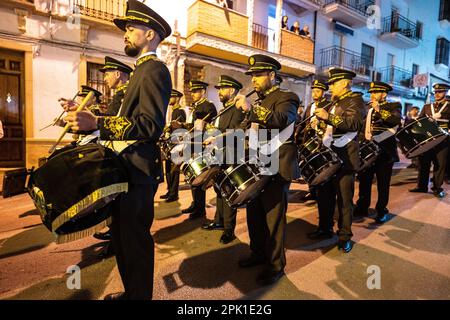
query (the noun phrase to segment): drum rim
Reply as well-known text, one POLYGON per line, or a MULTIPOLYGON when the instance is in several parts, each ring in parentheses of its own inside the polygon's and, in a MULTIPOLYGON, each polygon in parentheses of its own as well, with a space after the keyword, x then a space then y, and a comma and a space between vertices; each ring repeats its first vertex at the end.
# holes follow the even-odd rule
MULTIPOLYGON (((444 136, 449 137, 447 136, 449 135, 444 132, 438 135, 434 136, 433 136, 423 141, 407 151, 405 149, 405 154, 408 158, 413 151, 415 151, 421 146, 425 143, 426 143, 432 140, 435 140, 444 136)), ((423 152, 424 153, 430 150, 435 147, 433 147, 423 152)), ((444 142, 445 138, 443 140, 438 143, 438 144, 444 142)), ((422 153, 418 154, 420 155, 413 156, 415 157, 421 155, 422 153)), ((403 145, 402 148, 403 150, 403 145)))
POLYGON ((402 128, 396 133, 396 135, 405 131, 406 131, 406 129, 416 124, 421 122, 423 120, 428 120, 428 121, 436 123, 436 122, 433 118, 425 116, 425 117, 420 118, 413 120, 413 121, 402 128))

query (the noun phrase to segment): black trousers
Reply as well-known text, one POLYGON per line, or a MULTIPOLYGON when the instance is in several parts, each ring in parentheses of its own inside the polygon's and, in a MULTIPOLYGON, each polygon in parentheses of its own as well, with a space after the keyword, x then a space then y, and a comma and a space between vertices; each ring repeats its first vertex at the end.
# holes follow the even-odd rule
POLYGON ((139 185, 129 183, 129 192, 121 194, 112 204, 112 209, 113 221, 111 226, 112 232, 112 241, 116 255, 117 264, 125 290, 125 295, 126 299, 152 299, 154 267, 154 242, 150 230, 154 217, 154 195, 157 189, 157 185, 139 185))
POLYGON ((386 153, 382 152, 377 159, 373 166, 358 174, 360 184, 359 185, 359 197, 357 203, 357 207, 364 212, 366 212, 370 206, 371 200, 371 196, 372 182, 375 174, 377 179, 377 185, 378 199, 375 208, 377 212, 381 214, 387 212, 387 207, 389 200, 390 182, 391 180, 393 167, 394 163, 389 161, 389 157, 386 153))
POLYGON ((446 167, 447 158, 449 146, 449 139, 447 139, 441 143, 437 146, 429 151, 419 156, 419 161, 418 188, 423 189, 428 189, 429 174, 432 162, 433 164, 433 191, 442 191, 442 186, 444 179, 446 167))
POLYGON ((345 241, 350 240, 353 235, 351 230, 353 211, 354 179, 354 173, 346 171, 340 171, 332 180, 317 188, 317 199, 319 211, 319 228, 324 231, 332 230, 334 223, 333 219, 336 203, 338 207, 338 232, 339 240, 345 241))
POLYGON ((220 193, 216 191, 217 192, 216 203, 216 210, 214 222, 217 224, 223 224, 225 231, 230 231, 234 232, 234 231, 236 225, 236 221, 237 209, 231 208, 227 203, 220 193))
POLYGON ((193 200, 194 209, 193 214, 202 214, 206 213, 205 206, 206 208, 206 191, 202 190, 202 186, 196 186, 198 187, 191 186, 191 189, 193 200))
POLYGON ((250 248, 253 256, 260 257, 264 257, 268 263, 269 271, 278 271, 283 270, 286 264, 285 249, 285 237, 286 215, 288 204, 288 196, 290 181, 285 181, 278 173, 268 184, 265 189, 266 191, 261 193, 257 198, 247 204, 247 221, 250 239, 250 248))
POLYGON ((180 172, 180 166, 175 164, 169 160, 165 160, 165 172, 167 184, 168 192, 168 196, 174 198, 178 197, 179 186, 180 172))

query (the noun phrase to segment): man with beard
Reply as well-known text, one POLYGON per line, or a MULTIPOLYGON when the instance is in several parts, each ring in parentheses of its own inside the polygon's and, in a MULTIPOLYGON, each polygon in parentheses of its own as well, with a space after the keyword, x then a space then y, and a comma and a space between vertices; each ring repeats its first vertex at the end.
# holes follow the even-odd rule
MULTIPOLYGON (((219 90, 219 99, 223 104, 223 108, 220 112, 214 123, 216 128, 225 134, 228 129, 240 129, 241 124, 244 119, 244 113, 239 109, 235 107, 235 98, 242 88, 242 84, 230 76, 222 75, 219 80, 218 85, 214 87, 219 90)), ((232 241, 236 238, 234 232, 236 220, 237 209, 230 207, 222 196, 220 190, 215 189, 217 194, 216 201, 216 211, 214 221, 203 225, 203 229, 208 230, 224 229, 223 233, 220 239, 221 243, 226 244, 232 241)), ((226 162, 226 155, 233 156, 233 161, 235 161, 234 156, 237 152, 235 145, 227 145, 224 143, 220 144, 226 147, 225 152, 223 152, 223 160, 221 164, 230 164, 226 162)), ((204 142, 206 144, 212 143, 215 138, 212 137, 204 142)), ((220 136, 226 143, 226 136, 220 136)))
POLYGON ((365 105, 360 93, 351 92, 352 80, 356 75, 353 71, 336 68, 330 70, 328 82, 332 96, 333 104, 329 112, 322 108, 316 109, 314 113, 317 119, 325 121, 327 128, 322 140, 325 146, 332 148, 343 162, 343 166, 337 173, 333 180, 334 183, 329 183, 318 190, 317 198, 319 203, 327 204, 330 207, 323 210, 330 215, 323 218, 325 230, 332 230, 333 226, 333 215, 337 201, 339 215, 338 226, 338 238, 339 236, 338 248, 343 250, 344 254, 350 252, 353 246, 351 239, 353 235, 351 230, 353 209, 354 181, 355 174, 359 169, 360 164, 359 151, 358 134, 363 126, 363 117, 365 105))
MULTIPOLYGON (((418 184, 416 188, 409 190, 411 192, 428 193, 429 172, 430 172, 431 163, 433 163, 433 186, 432 190, 435 197, 440 198, 444 198, 446 194, 442 187, 444 179, 446 167, 447 157, 449 146, 449 140, 448 138, 432 149, 424 153, 419 156, 419 165, 418 184)), ((424 105, 420 114, 419 118, 426 116, 431 117, 436 120, 441 128, 447 132, 449 131, 450 117, 450 101, 446 97, 447 93, 450 88, 450 86, 444 83, 438 83, 433 86, 435 101, 434 103, 424 105)))
MULTIPOLYGON (((180 171, 180 165, 174 163, 169 159, 165 159, 165 168, 167 184, 168 192, 165 194, 160 196, 161 199, 165 199, 165 202, 169 203, 178 200, 179 183, 180 171)), ((171 95, 169 103, 167 118, 168 125, 166 130, 167 138, 170 139, 170 135, 173 131, 172 124, 171 126, 172 121, 178 121, 184 123, 186 120, 186 114, 180 104, 180 100, 183 95, 182 93, 178 91, 173 89, 171 95)))
MULTIPOLYGON (((205 123, 211 123, 212 119, 217 115, 217 111, 213 103, 207 100, 206 95, 206 89, 209 84, 198 80, 193 80, 189 82, 191 94, 193 102, 192 111, 187 121, 184 125, 179 122, 175 125, 175 128, 182 126, 187 129, 192 129, 196 123, 202 126, 195 129, 194 134, 202 134, 202 130, 205 129, 205 123)), ((193 201, 189 207, 182 210, 182 214, 190 213, 189 219, 193 220, 198 218, 202 218, 206 216, 206 212, 205 208, 206 204, 206 191, 200 186, 191 186, 193 201)))
POLYGON ((283 276, 286 263, 285 248, 285 233, 289 186, 292 180, 300 177, 297 159, 297 148, 293 141, 293 129, 297 116, 297 112, 300 102, 298 96, 292 92, 281 90, 277 83, 277 73, 281 68, 280 63, 271 57, 263 55, 253 55, 248 60, 249 68, 246 74, 251 75, 253 86, 261 99, 260 105, 252 107, 241 95, 237 100, 236 106, 249 112, 249 122, 257 125, 261 129, 285 131, 286 136, 290 133, 288 138, 271 157, 278 157, 278 172, 273 174, 264 191, 258 194, 255 199, 247 204, 247 222, 249 231, 251 255, 239 261, 239 267, 246 268, 262 264, 266 265, 263 271, 257 278, 257 283, 263 286, 273 284, 283 276))
POLYGON ((99 130, 101 139, 113 144, 123 145, 125 141, 128 146, 120 154, 129 176, 128 192, 122 194, 112 202, 112 236, 117 264, 122 280, 125 292, 110 294, 105 297, 106 300, 151 299, 153 290, 154 244, 150 231, 154 216, 154 195, 161 178, 160 153, 157 142, 163 131, 167 107, 172 87, 169 70, 156 56, 156 50, 161 41, 171 34, 171 28, 164 19, 146 5, 136 0, 129 0, 125 17, 113 20, 117 27, 124 31, 125 49, 126 54, 133 57, 138 57, 135 70, 129 82, 119 114, 115 116, 98 117, 87 111, 69 113, 66 120, 74 131, 99 130))
POLYGON ((365 124, 364 140, 373 140, 380 147, 381 151, 372 167, 358 173, 359 181, 359 197, 354 212, 354 216, 367 216, 369 207, 371 202, 371 191, 374 175, 376 175, 378 197, 375 209, 376 209, 377 215, 375 219, 377 223, 381 224, 387 221, 389 211, 387 208, 389 201, 389 192, 392 173, 394 163, 399 160, 395 135, 401 122, 401 104, 397 102, 389 103, 386 99, 388 92, 392 91, 392 87, 389 84, 381 82, 372 82, 368 91, 371 95, 370 108, 368 112, 365 124))

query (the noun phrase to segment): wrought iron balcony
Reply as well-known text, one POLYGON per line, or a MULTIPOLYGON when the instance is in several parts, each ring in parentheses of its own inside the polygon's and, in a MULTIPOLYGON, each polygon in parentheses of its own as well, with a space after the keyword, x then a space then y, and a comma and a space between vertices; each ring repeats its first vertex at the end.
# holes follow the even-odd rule
POLYGON ((351 70, 360 75, 365 76, 370 76, 370 67, 368 59, 357 53, 338 46, 332 46, 321 50, 321 68, 325 69, 333 67, 337 67, 351 70))
POLYGON ((394 66, 388 66, 390 67, 385 67, 378 70, 381 74, 381 81, 384 82, 392 84, 396 86, 401 86, 407 88, 412 88, 412 82, 413 76, 411 71, 394 66))
POLYGON ((79 10, 79 13, 86 16, 103 20, 111 21, 115 18, 125 15, 126 9, 127 0, 74 0, 74 11, 79 10))
POLYGON ((375 4, 375 0, 323 0, 324 8, 324 14, 335 20, 340 21, 354 27, 361 27, 367 24, 367 17, 371 16, 371 12, 368 12, 368 7, 375 4))
POLYGON ((390 15, 392 16, 385 17, 382 21, 382 30, 380 38, 385 41, 386 41, 399 48, 410 48, 418 46, 421 35, 422 29, 421 25, 415 23, 400 15, 390 15))

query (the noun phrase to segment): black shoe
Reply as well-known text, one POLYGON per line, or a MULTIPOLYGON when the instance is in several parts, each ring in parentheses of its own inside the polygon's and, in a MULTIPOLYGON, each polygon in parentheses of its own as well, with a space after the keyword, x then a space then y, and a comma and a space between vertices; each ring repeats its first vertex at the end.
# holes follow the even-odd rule
POLYGON ((126 300, 125 293, 126 292, 117 292, 119 293, 114 293, 106 295, 104 298, 104 300, 126 300))
POLYGON ((191 204, 190 207, 187 208, 182 210, 182 213, 185 214, 194 212, 195 206, 194 208, 194 204, 191 204))
POLYGON ((350 240, 339 240, 338 247, 338 249, 342 249, 344 253, 348 253, 352 250, 353 246, 353 242, 350 240))
POLYGON ((220 239, 220 242, 224 244, 227 244, 233 241, 236 237, 233 231, 225 231, 222 235, 220 239))
POLYGON ((214 222, 209 222, 211 223, 204 224, 202 227, 202 229, 207 230, 223 230, 224 228, 225 227, 221 224, 218 224, 214 222))
POLYGON ((264 272, 258 276, 256 280, 258 285, 265 286, 271 285, 275 283, 285 275, 283 268, 282 270, 278 271, 264 272))
POLYGON ((170 197, 166 198, 165 202, 168 203, 173 202, 178 200, 180 198, 177 196, 168 196, 170 197))
POLYGON ((98 240, 107 241, 111 240, 111 232, 109 229, 108 231, 101 233, 102 232, 96 233, 92 236, 98 240))
POLYGON ((167 199, 169 197, 169 193, 167 193, 165 194, 160 196, 160 199, 167 199))
POLYGON ((443 190, 435 190, 434 192, 433 190, 433 195, 438 198, 441 199, 445 197, 446 195, 445 191, 443 190))
POLYGON ((379 224, 383 224, 388 221, 389 221, 389 215, 384 213, 382 214, 378 214, 376 218, 375 217, 375 222, 379 224))
POLYGON ((326 231, 319 229, 317 229, 317 230, 313 232, 308 234, 308 238, 315 240, 324 239, 329 239, 333 237, 333 232, 332 230, 326 231))
POLYGON ((203 212, 197 213, 194 212, 190 214, 189 217, 190 220, 194 220, 199 218, 203 218, 206 217, 206 212, 203 212))
POLYGON ((255 266, 265 264, 266 260, 267 259, 255 257, 256 256, 252 255, 250 257, 243 259, 238 262, 239 267, 244 268, 254 267, 255 266))
POLYGON ((415 189, 410 189, 409 192, 418 193, 428 193, 428 190, 427 189, 417 188, 413 188, 415 189))

